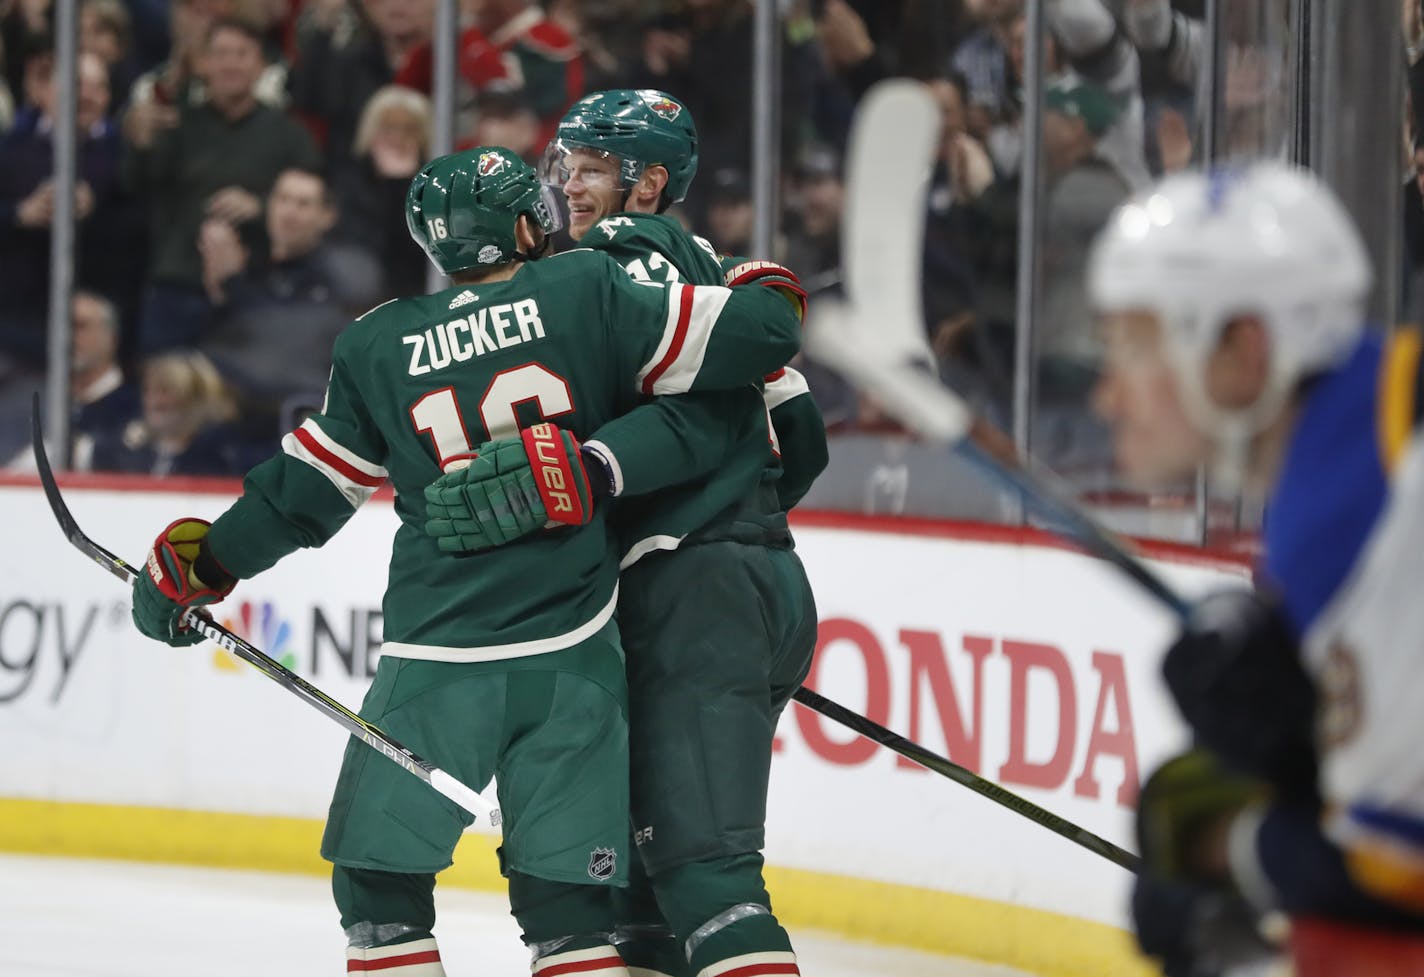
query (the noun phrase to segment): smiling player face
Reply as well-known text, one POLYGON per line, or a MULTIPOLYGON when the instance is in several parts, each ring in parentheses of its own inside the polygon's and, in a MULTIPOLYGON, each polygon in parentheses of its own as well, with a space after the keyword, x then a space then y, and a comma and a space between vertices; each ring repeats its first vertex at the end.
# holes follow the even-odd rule
POLYGON ((564 159, 565 176, 562 187, 569 209, 569 227, 572 238, 579 240, 596 222, 624 209, 626 193, 620 186, 620 167, 617 159, 607 154, 581 149, 573 149, 564 159))

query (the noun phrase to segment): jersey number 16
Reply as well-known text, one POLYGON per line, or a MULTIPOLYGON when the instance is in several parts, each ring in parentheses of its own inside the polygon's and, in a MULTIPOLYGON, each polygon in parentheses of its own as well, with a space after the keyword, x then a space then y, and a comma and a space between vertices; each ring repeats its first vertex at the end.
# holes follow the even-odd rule
POLYGON ((541 419, 546 420, 572 412, 574 408, 570 387, 565 379, 538 363, 531 363, 498 372, 491 380, 477 404, 484 437, 473 443, 454 388, 447 386, 425 393, 409 410, 417 433, 430 433, 442 471, 449 460, 472 452, 479 442, 518 435, 520 427, 516 408, 521 404, 534 403, 541 419))

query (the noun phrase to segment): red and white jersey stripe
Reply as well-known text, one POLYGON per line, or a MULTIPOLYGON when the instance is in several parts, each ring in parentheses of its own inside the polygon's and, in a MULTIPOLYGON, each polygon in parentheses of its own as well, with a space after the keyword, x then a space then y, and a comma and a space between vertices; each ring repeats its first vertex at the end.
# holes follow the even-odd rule
POLYGON ((532 977, 629 977, 629 972, 615 948, 606 944, 598 947, 552 954, 535 960, 531 965, 532 977))
POLYGON ((377 974, 381 977, 446 977, 436 942, 432 937, 383 947, 365 948, 347 947, 347 974, 377 974))
POLYGON ((668 293, 668 316, 661 340, 650 360, 639 369, 637 379, 641 392, 648 395, 661 395, 685 393, 690 389, 701 367, 714 325, 731 294, 729 289, 718 286, 693 286, 671 283, 666 286, 668 293))
POLYGON ((699 972, 698 977, 774 977, 781 977, 800 974, 794 953, 787 951, 767 951, 736 956, 722 960, 705 967, 699 972))
POLYGON ((313 419, 309 418, 298 428, 284 437, 282 447, 285 453, 313 467, 331 481, 355 509, 363 504, 387 478, 387 470, 380 465, 366 460, 331 438, 313 419))
POLYGON ((772 410, 798 396, 809 393, 809 386, 803 375, 788 365, 766 379, 763 393, 767 409, 772 410))

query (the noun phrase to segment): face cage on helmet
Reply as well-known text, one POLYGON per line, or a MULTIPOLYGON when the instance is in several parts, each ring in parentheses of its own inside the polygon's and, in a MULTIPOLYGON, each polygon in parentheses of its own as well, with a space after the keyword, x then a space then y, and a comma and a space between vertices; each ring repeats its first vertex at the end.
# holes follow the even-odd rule
POLYGON ((615 185, 600 189, 629 190, 636 184, 648 164, 627 158, 592 144, 580 143, 557 137, 547 145, 538 167, 539 180, 546 186, 561 190, 571 177, 566 160, 575 150, 591 153, 602 159, 613 161, 618 170, 615 185))
POLYGON ((558 200, 553 187, 543 183, 540 187, 539 199, 531 206, 531 212, 536 222, 543 230, 546 235, 552 235, 564 226, 562 211, 558 204, 558 200))

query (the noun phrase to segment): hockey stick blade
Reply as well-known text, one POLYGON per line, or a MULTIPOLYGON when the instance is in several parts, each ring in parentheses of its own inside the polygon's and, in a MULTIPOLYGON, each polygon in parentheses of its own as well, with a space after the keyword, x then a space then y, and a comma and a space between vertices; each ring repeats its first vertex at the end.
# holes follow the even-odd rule
POLYGON ((923 328, 879 328, 888 320, 897 325, 922 322, 921 285, 925 200, 938 143, 941 112, 924 84, 906 79, 890 79, 875 84, 864 96, 852 122, 846 161, 847 190, 844 211, 841 233, 845 295, 877 351, 893 362, 919 362, 928 366, 934 362, 923 328))
POLYGON ((1138 856, 943 757, 802 685, 792 696, 797 702, 841 724, 867 738, 985 797, 1133 873, 1141 871, 1141 861, 1138 856))
MULTIPOLYGON (((503 823, 499 808, 466 785, 404 746, 384 732, 197 609, 189 607, 181 621, 256 668, 347 730, 351 735, 426 783, 469 813, 483 826, 498 828, 503 823)), ((135 568, 93 541, 79 527, 63 498, 54 476, 43 441, 39 397, 36 393, 32 407, 32 447, 43 489, 62 531, 71 544, 120 580, 130 584, 137 575, 135 568)))
POLYGON ((959 442, 969 433, 972 417, 967 405, 940 382, 928 365, 920 365, 912 359, 896 363, 879 347, 879 338, 854 324, 861 313, 850 305, 828 296, 816 300, 809 313, 803 346, 809 356, 835 369, 857 387, 874 393, 878 402, 919 437, 931 443, 952 444, 959 442))

